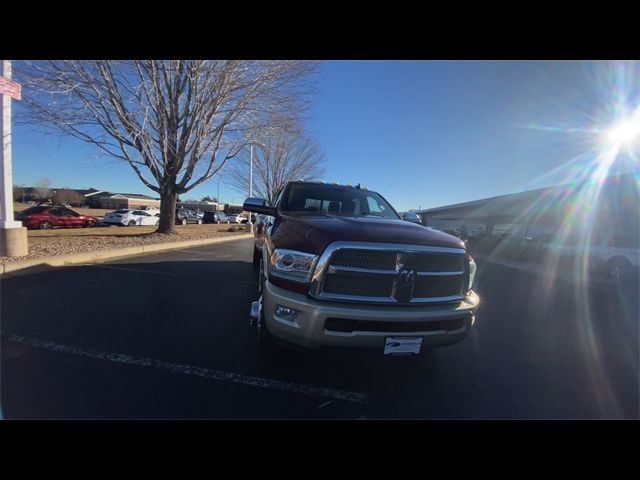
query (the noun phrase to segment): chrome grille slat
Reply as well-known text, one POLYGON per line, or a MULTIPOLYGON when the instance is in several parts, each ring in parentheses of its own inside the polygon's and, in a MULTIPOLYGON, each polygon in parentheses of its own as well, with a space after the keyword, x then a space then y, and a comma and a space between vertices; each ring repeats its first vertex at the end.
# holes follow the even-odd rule
POLYGON ((339 273, 359 275, 359 274, 368 275, 389 275, 393 276, 397 275, 397 271, 395 269, 391 270, 370 269, 364 268, 350 267, 330 265, 327 272, 331 274, 335 273, 339 273))
POLYGON ((320 259, 313 276, 310 294, 315 297, 339 301, 370 302, 404 304, 423 304, 459 301, 464 298, 463 291, 465 280, 465 250, 457 248, 350 242, 336 242, 329 246, 320 259))
POLYGON ((432 272, 425 272, 417 271, 416 274, 418 276, 449 276, 462 275, 466 272, 462 271, 454 271, 432 272))

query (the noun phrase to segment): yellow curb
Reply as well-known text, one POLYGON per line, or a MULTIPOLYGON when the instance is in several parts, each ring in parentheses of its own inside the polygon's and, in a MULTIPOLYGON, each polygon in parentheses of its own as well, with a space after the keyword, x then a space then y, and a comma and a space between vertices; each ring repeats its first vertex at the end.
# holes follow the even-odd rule
POLYGON ((1 266, 0 274, 4 274, 36 266, 61 266, 82 263, 87 263, 149 253, 182 248, 226 242, 236 240, 252 238, 253 234, 241 234, 232 236, 207 239, 193 240, 160 244, 112 249, 98 250, 90 252, 82 252, 75 254, 48 257, 5 263, 0 264, 1 266))

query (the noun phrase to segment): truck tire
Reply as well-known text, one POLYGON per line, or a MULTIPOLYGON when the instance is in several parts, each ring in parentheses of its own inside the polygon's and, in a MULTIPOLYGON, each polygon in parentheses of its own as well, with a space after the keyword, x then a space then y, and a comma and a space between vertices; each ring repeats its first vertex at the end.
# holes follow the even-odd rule
POLYGON ((255 336, 260 354, 266 358, 273 358, 280 349, 273 336, 266 325, 263 309, 262 307, 264 286, 266 279, 263 273, 262 263, 260 263, 259 280, 259 296, 260 307, 258 319, 254 327, 255 329, 255 336))
POLYGON ((258 301, 260 304, 258 318, 252 323, 253 333, 258 350, 261 356, 268 357, 272 357, 277 349, 277 346, 271 333, 266 326, 262 305, 262 294, 258 301))
POLYGON ((261 258, 261 254, 259 250, 254 246, 253 253, 253 266, 256 270, 260 266, 261 258))

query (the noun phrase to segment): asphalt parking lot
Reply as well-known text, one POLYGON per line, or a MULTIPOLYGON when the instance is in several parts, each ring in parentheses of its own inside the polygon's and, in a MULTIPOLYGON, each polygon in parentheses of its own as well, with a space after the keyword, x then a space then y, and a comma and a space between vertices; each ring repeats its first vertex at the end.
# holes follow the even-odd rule
POLYGON ((550 418, 554 419, 639 418, 638 293, 548 280, 523 271, 488 263, 479 263, 478 290, 482 299, 473 333, 460 344, 437 350, 419 359, 385 358, 380 352, 335 354, 283 352, 279 358, 267 360, 259 355, 248 319, 249 304, 257 298, 257 284, 251 262, 251 240, 245 240, 140 256, 100 264, 68 267, 27 275, 7 275, 0 280, 1 350, 1 396, 4 418, 324 418, 357 419, 396 418, 550 418))

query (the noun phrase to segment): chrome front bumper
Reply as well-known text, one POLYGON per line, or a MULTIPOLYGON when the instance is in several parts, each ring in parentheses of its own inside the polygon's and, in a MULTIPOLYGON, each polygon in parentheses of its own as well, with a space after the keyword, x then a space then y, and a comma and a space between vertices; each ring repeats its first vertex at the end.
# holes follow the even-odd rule
POLYGON ((480 300, 473 291, 461 302, 456 303, 424 306, 404 305, 376 305, 357 303, 318 301, 306 295, 277 287, 267 281, 263 293, 263 312, 266 325, 272 335, 287 342, 309 348, 316 348, 325 346, 359 348, 383 348, 387 336, 399 336, 422 337, 424 346, 434 346, 450 344, 462 340, 469 334, 474 321, 474 313, 480 300), (373 331, 362 330, 344 331, 328 330, 326 324, 328 319, 343 319, 357 322, 364 321, 368 326, 375 322, 385 322, 384 329, 377 328, 373 331), (399 326, 404 322, 424 322, 425 329, 417 331, 403 331, 400 327, 397 331, 387 326, 396 322, 399 326), (461 327, 454 330, 433 330, 433 324, 447 320, 461 320, 461 327), (278 305, 298 311, 295 320, 281 318, 276 315, 278 305))

